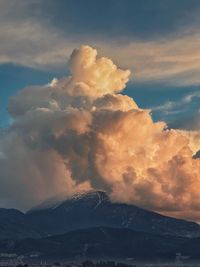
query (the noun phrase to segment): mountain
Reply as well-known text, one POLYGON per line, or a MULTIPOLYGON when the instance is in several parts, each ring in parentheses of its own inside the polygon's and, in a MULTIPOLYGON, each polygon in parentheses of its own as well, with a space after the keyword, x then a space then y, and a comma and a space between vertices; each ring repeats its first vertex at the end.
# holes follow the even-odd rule
POLYGON ((195 223, 168 217, 131 205, 112 202, 107 194, 101 191, 90 191, 82 194, 77 194, 70 198, 60 199, 48 201, 24 214, 24 213, 14 209, 0 209, 0 240, 5 239, 11 239, 38 238, 62 234, 81 229, 101 227, 118 228, 127 229, 159 235, 166 235, 186 237, 200 237, 200 226, 195 223))
POLYGON ((200 236, 200 226, 196 223, 168 217, 131 205, 119 203, 113 203, 105 192, 99 191, 90 191, 85 193, 76 195, 71 198, 58 202, 49 204, 46 203, 27 212, 26 217, 33 226, 47 236, 51 235, 62 234, 71 231, 85 228, 104 227, 132 229, 132 230, 164 235, 170 235, 188 237, 196 237, 200 236))
POLYGON ((169 236, 157 235, 135 231, 128 229, 101 227, 96 227, 98 228, 83 229, 67 233, 63 235, 59 235, 40 239, 26 239, 12 242, 6 241, 0 241, 0 250, 3 252, 16 253, 19 255, 31 255, 33 252, 37 254, 42 258, 55 258, 82 259, 86 258, 95 259, 124 259, 129 258, 142 259, 169 258, 174 259, 177 251, 182 244, 186 242, 187 238, 169 236))
POLYGON ((200 242, 200 226, 195 223, 168 217, 131 205, 112 202, 107 194, 101 191, 91 191, 84 193, 75 195, 71 198, 47 201, 25 213, 19 211, 14 209, 0 209, 0 252, 15 253, 19 255, 25 255, 38 254, 42 258, 54 258, 83 259, 87 258, 94 259, 124 259, 128 258, 143 259, 174 259, 177 252, 188 255, 193 259, 200 258, 199 250, 200 242))
POLYGON ((38 238, 42 236, 40 232, 41 231, 36 230, 35 228, 30 222, 25 214, 15 209, 6 209, 0 208, 0 239, 11 238, 17 239, 20 238, 28 238, 26 237, 34 238, 38 238))
POLYGON ((184 255, 189 255, 191 258, 196 259, 200 259, 200 238, 192 238, 194 239, 190 239, 186 242, 185 242, 180 246, 179 251, 184 255))

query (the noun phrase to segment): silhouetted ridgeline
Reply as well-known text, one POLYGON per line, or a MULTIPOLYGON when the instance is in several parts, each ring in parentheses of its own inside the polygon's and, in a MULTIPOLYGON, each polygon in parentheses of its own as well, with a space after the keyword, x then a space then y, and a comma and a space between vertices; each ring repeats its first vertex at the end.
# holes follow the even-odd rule
POLYGON ((157 213, 140 208, 133 205, 129 205, 121 203, 113 203, 105 192, 99 191, 95 191, 82 194, 76 195, 59 203, 51 203, 51 205, 42 205, 31 210, 25 214, 15 209, 0 209, 0 240, 5 239, 15 239, 35 238, 33 239, 48 237, 50 236, 64 234, 71 231, 99 227, 122 228, 130 229, 136 231, 140 231, 158 235, 167 235, 192 238, 193 237, 200 237, 200 226, 196 223, 164 216, 157 213))
POLYGON ((132 258, 140 260, 149 259, 166 259, 175 260, 177 252, 188 257, 192 260, 200 259, 199 246, 200 248, 200 227, 197 223, 180 220, 161 215, 135 206, 119 203, 113 203, 105 192, 97 191, 93 191, 82 194, 79 194, 69 199, 56 203, 40 206, 32 210, 25 214, 16 210, 0 209, 0 252, 4 255, 16 255, 16 257, 28 257, 38 259, 68 259, 72 260, 77 258, 81 261, 85 259, 97 260, 110 260, 110 259, 122 261, 128 258, 132 258))
MULTIPOLYGON (((36 265, 20 264, 16 265, 15 267, 136 267, 136 265, 132 265, 121 263, 116 262, 112 261, 102 261, 94 263, 95 262, 89 261, 85 261, 79 264, 58 264, 60 263, 52 264, 48 264, 50 265, 44 264, 45 265, 40 264, 36 265)), ((15 266, 11 266, 13 267, 15 266)))

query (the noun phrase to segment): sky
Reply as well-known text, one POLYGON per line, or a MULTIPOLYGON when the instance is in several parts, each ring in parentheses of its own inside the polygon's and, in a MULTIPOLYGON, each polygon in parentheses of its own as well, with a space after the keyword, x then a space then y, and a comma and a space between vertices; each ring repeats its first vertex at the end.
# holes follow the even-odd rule
POLYGON ((133 204, 168 215, 200 222, 200 177, 200 161, 199 157, 200 141, 200 48, 200 2, 193 0, 103 0, 99 1, 91 0, 1 0, 0 5, 0 170, 0 207, 15 207, 24 211, 50 198, 63 195, 70 196, 79 191, 95 189, 106 191, 113 200, 133 204))
POLYGON ((83 1, 79 0, 32 0, 28 1, 22 0, 1 0, 0 5, 0 21, 1 25, 0 34, 1 43, 0 48, 0 127, 5 128, 10 124, 11 120, 7 112, 8 98, 19 90, 29 85, 43 84, 47 83, 54 77, 61 77, 67 73, 67 60, 74 47, 78 47, 82 44, 87 44, 96 47, 100 54, 109 55, 119 66, 131 69, 132 76, 127 88, 124 93, 134 97, 140 106, 151 109, 155 120, 164 120, 172 127, 186 128, 195 126, 190 123, 199 116, 200 55, 199 49, 200 39, 199 27, 200 23, 200 4, 198 0, 145 0, 141 1, 135 0, 105 0, 99 1, 87 0, 83 1), (190 101, 183 101, 186 97, 190 101))

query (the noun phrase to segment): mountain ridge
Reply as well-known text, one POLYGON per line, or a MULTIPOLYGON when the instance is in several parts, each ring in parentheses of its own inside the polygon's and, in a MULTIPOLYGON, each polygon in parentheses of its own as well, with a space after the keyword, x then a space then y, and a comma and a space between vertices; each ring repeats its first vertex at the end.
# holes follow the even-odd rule
POLYGON ((158 234, 167 234, 194 237, 200 236, 200 227, 198 224, 184 220, 173 218, 159 214, 155 212, 143 209, 134 205, 116 202, 112 202, 107 194, 103 191, 95 191, 91 191, 77 194, 72 197, 65 200, 57 206, 52 209, 51 208, 43 209, 37 209, 27 212, 27 216, 41 229, 47 231, 47 235, 60 234, 67 232, 84 228, 98 227, 102 226, 107 227, 129 228, 133 230, 141 231, 158 234))
POLYGON ((133 205, 116 202, 112 202, 106 192, 93 190, 88 192, 82 192, 73 196, 58 202, 40 206, 32 209, 25 213, 12 209, 0 209, 0 239, 12 238, 16 239, 31 238, 39 238, 67 233, 75 230, 99 227, 121 228, 161 235, 167 235, 187 237, 191 238, 196 237, 200 237, 200 227, 197 223, 165 216, 133 205))
POLYGON ((180 237, 166 236, 134 231, 130 229, 102 227, 81 229, 64 234, 38 239, 26 239, 12 242, 11 244, 9 240, 5 241, 0 241, 0 250, 6 253, 16 253, 19 255, 30 255, 34 252, 41 258, 57 258, 61 259, 64 258, 73 259, 77 258, 82 259, 86 258, 107 259, 124 259, 131 257, 144 260, 146 258, 168 258, 166 257, 174 258, 177 250, 187 241, 187 238, 180 237))
POLYGON ((71 196, 65 197, 67 196, 57 197, 51 198, 33 207, 25 213, 29 214, 37 210, 52 209, 56 208, 63 204, 66 201, 71 200, 75 200, 83 198, 94 195, 95 197, 95 195, 99 197, 99 199, 101 198, 105 199, 104 198, 109 200, 109 197, 105 191, 97 190, 91 190, 87 191, 81 191, 71 196))

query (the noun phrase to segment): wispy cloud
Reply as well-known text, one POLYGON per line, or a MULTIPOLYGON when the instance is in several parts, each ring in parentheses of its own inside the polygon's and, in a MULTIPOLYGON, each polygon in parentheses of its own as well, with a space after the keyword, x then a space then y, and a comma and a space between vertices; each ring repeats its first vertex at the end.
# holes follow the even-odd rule
POLYGON ((192 102, 194 98, 200 98, 200 91, 197 91, 192 93, 185 95, 187 96, 184 96, 182 101, 185 103, 191 103, 192 102))
POLYGON ((157 39, 153 41, 138 41, 136 42, 132 41, 128 44, 118 45, 118 47, 114 49, 110 49, 110 53, 124 65, 132 70, 134 79, 138 82, 154 82, 159 83, 159 82, 176 85, 196 85, 200 83, 200 53, 199 49, 200 43, 200 33, 196 33, 184 34, 180 36, 167 39, 157 39))
POLYGON ((167 101, 162 104, 155 106, 151 107, 151 110, 155 112, 160 112, 166 115, 172 114, 176 114, 186 110, 189 104, 190 105, 193 101, 194 100, 200 98, 200 92, 198 91, 194 91, 196 92, 189 93, 185 95, 177 101, 167 101))
POLYGON ((1 16, 0 23, 1 23, 0 34, 0 63, 5 63, 10 62, 38 68, 51 68, 62 67, 66 62, 66 57, 70 54, 72 47, 76 47, 83 43, 88 43, 98 48, 100 53, 109 55, 114 58, 115 62, 123 67, 129 68, 132 72, 132 80, 139 83, 164 83, 172 85, 181 86, 196 85, 200 84, 200 32, 198 29, 194 31, 190 30, 186 31, 185 29, 173 36, 164 38, 157 38, 151 41, 135 39, 129 36, 127 40, 112 39, 112 40, 103 39, 91 34, 81 36, 77 36, 75 32, 61 31, 53 25, 46 22, 42 16, 38 16, 39 11, 32 14, 33 4, 37 2, 31 1, 29 3, 23 1, 9 1, 7 5, 5 1, 0 2, 0 7, 4 12, 5 16, 1 16), (16 15, 13 11, 17 9, 16 15), (27 16, 21 15, 22 14, 27 14, 27 16))
POLYGON ((191 131, 195 131, 199 132, 200 130, 200 110, 197 110, 197 112, 193 114, 188 116, 189 117, 184 117, 180 119, 178 119, 172 122, 170 125, 171 128, 177 128, 191 131))
POLYGON ((198 91, 194 91, 196 92, 189 93, 185 95, 176 101, 167 101, 162 104, 155 106, 151 107, 151 109, 154 114, 158 114, 159 113, 161 117, 163 117, 168 118, 168 122, 169 128, 177 128, 187 130, 199 131, 200 129, 200 113, 199 104, 200 92, 198 91), (170 115, 177 115, 176 117, 172 116, 170 115))
POLYGON ((158 105, 151 108, 151 110, 155 111, 159 111, 165 113, 165 114, 177 107, 177 103, 174 101, 168 101, 162 104, 163 105, 158 105))

